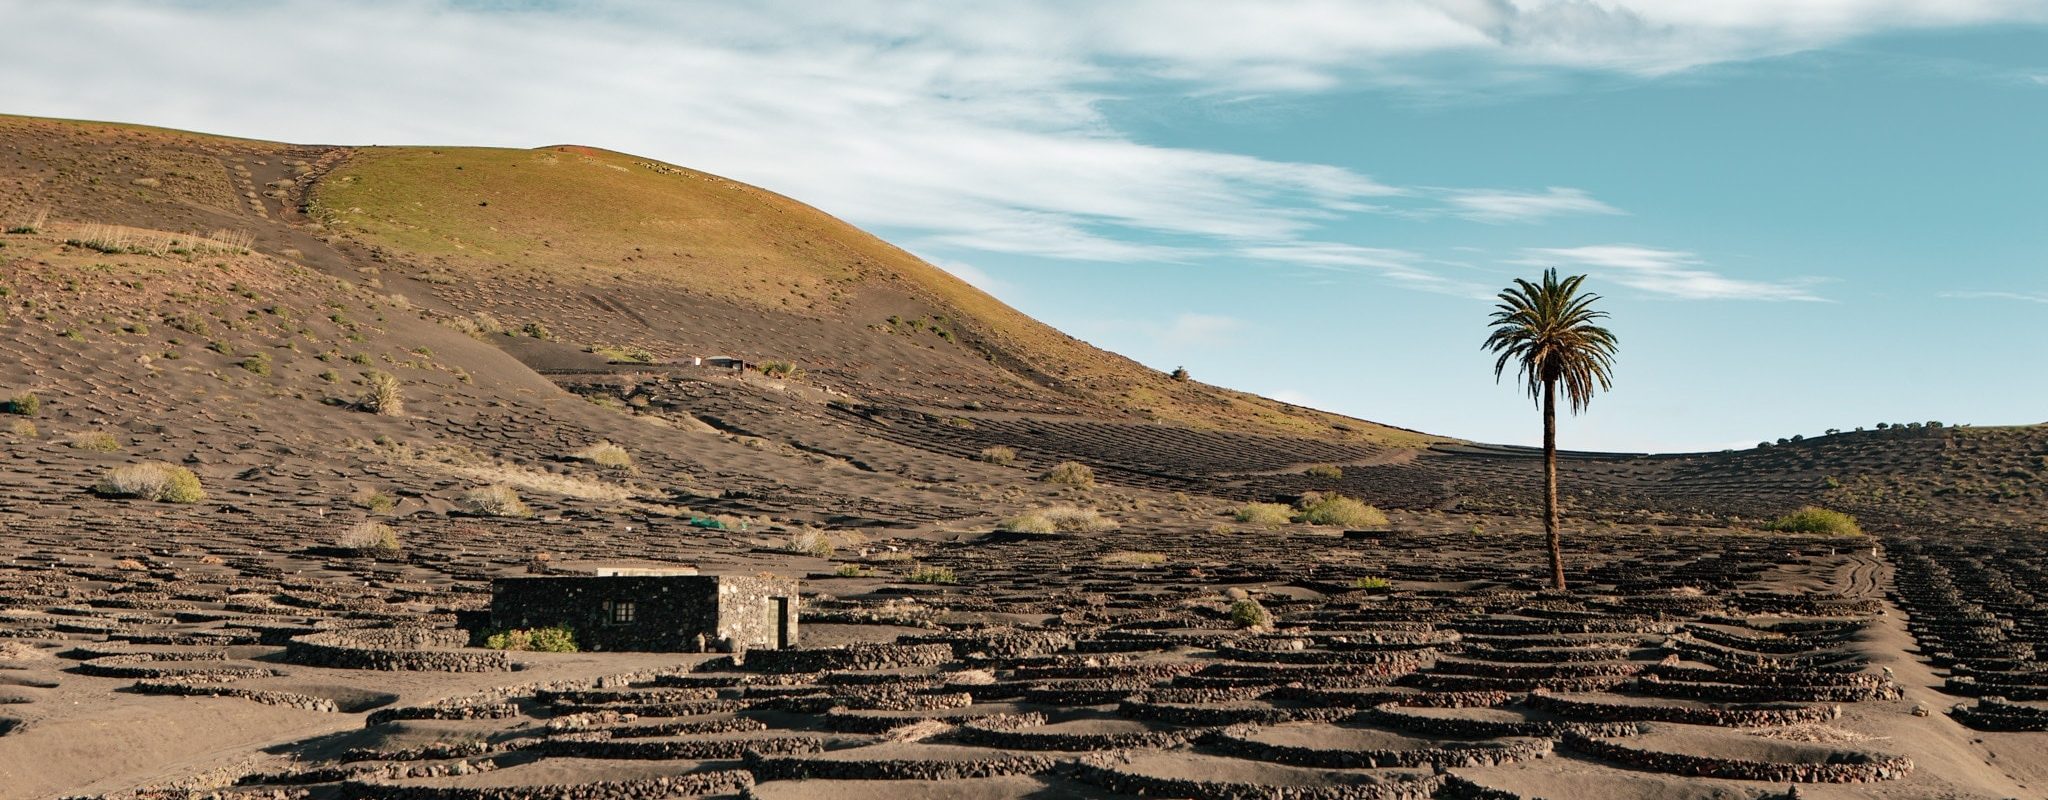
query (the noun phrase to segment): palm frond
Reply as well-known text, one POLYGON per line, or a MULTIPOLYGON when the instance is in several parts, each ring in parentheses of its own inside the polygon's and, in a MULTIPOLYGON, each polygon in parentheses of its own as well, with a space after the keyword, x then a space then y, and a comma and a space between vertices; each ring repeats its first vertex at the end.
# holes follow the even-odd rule
POLYGON ((1570 410, 1575 414, 1588 407, 1594 395, 1611 388, 1614 358, 1618 350, 1618 339, 1598 322, 1609 315, 1592 307, 1601 295, 1580 292, 1586 275, 1559 277, 1555 268, 1546 270, 1539 284, 1520 278, 1497 296, 1499 301, 1490 316, 1491 331, 1481 348, 1497 354, 1495 370, 1497 380, 1504 376, 1509 364, 1515 364, 1518 383, 1523 382, 1532 399, 1540 402, 1544 385, 1553 382, 1559 386, 1570 410))

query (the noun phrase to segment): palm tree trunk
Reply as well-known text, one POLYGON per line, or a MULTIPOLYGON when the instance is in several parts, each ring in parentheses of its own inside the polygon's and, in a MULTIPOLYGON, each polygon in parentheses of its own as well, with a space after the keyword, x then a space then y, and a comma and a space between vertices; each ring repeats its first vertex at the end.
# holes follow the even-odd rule
POLYGON ((1543 420, 1544 424, 1545 522, 1554 588, 1560 592, 1567 591, 1563 562, 1559 526, 1560 520, 1558 496, 1555 398, 1556 392, 1556 381, 1544 381, 1543 420))

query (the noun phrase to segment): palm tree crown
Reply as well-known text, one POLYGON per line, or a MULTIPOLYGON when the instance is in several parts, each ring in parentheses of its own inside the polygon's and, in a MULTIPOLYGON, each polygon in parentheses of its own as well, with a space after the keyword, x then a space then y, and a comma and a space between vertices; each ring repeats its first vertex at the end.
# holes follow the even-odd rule
POLYGON ((1521 279, 1498 295, 1500 301, 1491 316, 1493 330, 1483 347, 1499 355, 1494 369, 1498 380, 1512 360, 1518 366, 1518 378, 1525 381, 1531 398, 1540 402, 1545 385, 1560 385, 1570 408, 1575 414, 1588 406, 1595 392, 1611 388, 1611 370, 1618 343, 1612 332, 1594 323, 1609 316, 1590 307, 1600 295, 1578 293, 1585 275, 1559 278, 1555 269, 1547 269, 1540 284, 1521 279))

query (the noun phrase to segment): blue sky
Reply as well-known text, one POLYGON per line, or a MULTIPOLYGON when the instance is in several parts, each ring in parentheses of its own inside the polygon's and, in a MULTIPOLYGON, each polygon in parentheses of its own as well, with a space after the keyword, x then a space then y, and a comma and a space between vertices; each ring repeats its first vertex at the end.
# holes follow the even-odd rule
POLYGON ((1986 425, 2048 421, 2048 152, 2048 3, 1983 0, 1904 4, 1888 0, 1180 2, 801 3, 511 2, 0 2, 11 33, 0 57, 5 112, 121 120, 305 142, 608 146, 722 174, 795 196, 879 233, 1066 331, 1164 370, 1183 364, 1199 379, 1392 424, 1487 441, 1533 443, 1537 415, 1478 348, 1492 292, 1547 265, 1589 274, 1622 341, 1615 388, 1562 430, 1567 447, 1626 450, 1718 449, 1831 428, 1930 419, 1986 425))

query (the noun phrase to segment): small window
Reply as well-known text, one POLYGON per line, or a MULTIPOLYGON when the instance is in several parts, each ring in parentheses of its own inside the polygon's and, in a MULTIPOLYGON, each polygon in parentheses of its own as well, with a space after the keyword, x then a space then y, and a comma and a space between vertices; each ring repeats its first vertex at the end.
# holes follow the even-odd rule
POLYGON ((619 601, 612 604, 612 623, 617 624, 627 624, 635 621, 636 604, 632 601, 619 601))

